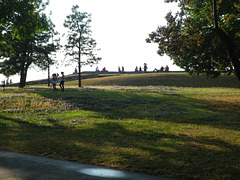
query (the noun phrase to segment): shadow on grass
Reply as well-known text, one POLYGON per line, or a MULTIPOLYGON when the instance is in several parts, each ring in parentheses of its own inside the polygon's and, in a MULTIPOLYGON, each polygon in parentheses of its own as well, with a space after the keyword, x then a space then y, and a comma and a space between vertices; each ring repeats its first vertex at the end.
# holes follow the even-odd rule
POLYGON ((129 119, 152 120, 179 123, 195 124, 200 125, 205 125, 217 128, 236 130, 240 130, 240 119, 238 118, 240 115, 240 103, 229 103, 225 101, 217 100, 196 99, 192 96, 181 94, 163 94, 160 96, 152 96, 153 93, 149 94, 145 93, 125 92, 112 92, 91 88, 84 89, 80 90, 75 88, 69 88, 67 92, 59 92, 55 93, 49 92, 45 92, 42 90, 38 91, 39 95, 49 98, 60 100, 66 102, 79 110, 85 110, 98 112, 107 119, 129 119))
POLYGON ((1 116, 0 118, 6 121, 11 121, 20 125, 20 127, 13 128, 7 127, 1 128, 1 137, 3 137, 1 145, 2 149, 8 142, 8 146, 13 143, 19 144, 13 150, 35 154, 50 157, 54 157, 91 164, 113 167, 146 173, 186 179, 212 179, 227 178, 234 179, 239 177, 239 163, 238 159, 239 155, 239 146, 231 144, 216 138, 193 137, 184 135, 175 135, 168 133, 160 133, 144 132, 131 130, 116 122, 103 123, 95 124, 94 128, 78 129, 61 126, 57 127, 41 127, 37 124, 27 122, 23 120, 1 116), (218 150, 210 148, 217 145, 218 150))
POLYGON ((239 170, 240 166, 238 157, 240 156, 239 145, 225 141, 215 136, 188 135, 187 133, 173 133, 164 129, 156 131, 153 129, 148 130, 139 128, 134 128, 120 121, 126 119, 136 119, 147 122, 153 121, 181 124, 205 125, 213 128, 235 130, 239 129, 239 124, 234 120, 226 120, 220 118, 223 114, 227 117, 239 115, 239 111, 233 113, 230 107, 224 112, 218 109, 208 109, 203 105, 211 103, 206 100, 196 100, 190 96, 180 95, 168 95, 154 96, 146 94, 138 94, 111 92, 107 92, 99 90, 83 91, 73 89, 63 93, 59 92, 55 93, 38 90, 39 94, 45 97, 66 102, 79 110, 86 110, 100 113, 102 117, 108 120, 108 122, 100 123, 95 123, 89 128, 85 127, 79 128, 72 128, 66 125, 59 124, 54 119, 48 118, 47 120, 50 125, 46 126, 41 126, 35 123, 27 121, 23 118, 9 118, 1 114, 0 119, 4 120, 1 124, 1 148, 8 149, 50 157, 60 158, 85 163, 113 167, 152 174, 185 179, 236 179, 240 176, 239 170), (192 110, 203 115, 202 117, 197 116, 193 118, 192 110), (4 121, 11 121, 18 126, 9 126, 4 121), (228 110, 230 114, 225 114, 228 110))

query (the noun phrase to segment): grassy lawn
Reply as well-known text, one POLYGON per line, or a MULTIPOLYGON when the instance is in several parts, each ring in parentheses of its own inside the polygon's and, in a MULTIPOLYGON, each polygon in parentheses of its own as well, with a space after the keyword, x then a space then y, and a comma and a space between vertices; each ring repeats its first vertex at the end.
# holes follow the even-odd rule
MULTIPOLYGON (((124 86, 155 86, 186 87, 190 87, 197 88, 199 87, 204 88, 217 87, 221 87, 230 88, 228 87, 236 88, 240 88, 240 84, 236 77, 232 75, 233 76, 229 76, 223 75, 219 77, 214 79, 212 78, 206 78, 208 77, 202 75, 198 76, 189 77, 186 73, 144 73, 140 74, 121 74, 117 76, 111 76, 107 77, 101 74, 99 76, 103 78, 96 78, 85 80, 83 81, 83 85, 88 86, 93 86, 91 85, 98 86, 103 86, 101 85, 107 86, 111 85, 124 86)), ((78 81, 71 81, 73 82, 69 82, 69 85, 77 85, 78 81)))
MULTIPOLYGON (((154 82, 162 77, 152 77, 132 75, 128 77, 123 74, 123 80, 118 77, 108 77, 84 80, 85 88, 77 88, 74 81, 66 83, 66 92, 53 92, 43 86, 30 86, 23 89, 9 88, 4 92, 0 92, 0 149, 33 154, 47 157, 51 157, 116 168, 182 179, 239 179, 240 173, 240 90, 234 82, 230 88, 223 87, 221 78, 215 88, 206 84, 200 89, 200 85, 170 86, 156 86, 154 82), (137 83, 139 79, 146 82, 147 86, 142 86, 137 83), (121 80, 123 84, 110 84, 121 80), (99 86, 110 81, 109 86, 99 86), (153 86, 149 82, 151 78, 153 86), (97 81, 105 81, 103 84, 97 81)), ((201 80, 197 80, 199 84, 205 84, 201 80)))

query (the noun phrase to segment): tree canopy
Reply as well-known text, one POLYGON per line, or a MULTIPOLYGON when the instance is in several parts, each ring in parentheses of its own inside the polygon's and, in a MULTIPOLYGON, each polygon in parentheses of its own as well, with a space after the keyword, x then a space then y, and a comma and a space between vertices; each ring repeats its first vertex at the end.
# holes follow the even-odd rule
POLYGON ((65 46, 66 50, 66 56, 70 56, 71 57, 70 62, 77 62, 78 64, 79 80, 79 87, 81 87, 81 66, 88 65, 90 65, 98 63, 101 59, 102 58, 98 57, 96 53, 99 49, 96 49, 96 45, 97 45, 96 41, 91 37, 90 22, 91 24, 91 14, 90 14, 86 12, 81 12, 78 10, 80 6, 76 5, 72 7, 72 14, 71 14, 67 16, 65 21, 64 22, 64 26, 69 29, 67 39, 68 37, 68 42, 65 46), (82 56, 86 58, 84 60, 82 56))
POLYGON ((179 2, 180 11, 174 15, 170 12, 166 15, 167 25, 158 27, 157 30, 149 34, 149 38, 146 39, 147 42, 153 42, 159 44, 157 53, 160 55, 166 54, 173 60, 175 64, 184 69, 191 75, 203 73, 216 78, 222 72, 226 72, 230 73, 234 72, 238 79, 240 80, 240 24, 240 0, 164 0, 168 3, 173 2, 179 2))
POLYGON ((20 74, 20 87, 24 87, 26 81, 27 71, 30 65, 34 64, 42 69, 46 69, 49 60, 47 56, 50 52, 55 51, 57 46, 53 44, 48 44, 49 40, 54 34, 54 26, 52 23, 43 12, 44 9, 48 3, 44 3, 40 0, 26 0, 18 1, 10 0, 8 1, 1 1, 1 16, 0 49, 0 72, 6 76, 8 76, 16 74, 20 74))

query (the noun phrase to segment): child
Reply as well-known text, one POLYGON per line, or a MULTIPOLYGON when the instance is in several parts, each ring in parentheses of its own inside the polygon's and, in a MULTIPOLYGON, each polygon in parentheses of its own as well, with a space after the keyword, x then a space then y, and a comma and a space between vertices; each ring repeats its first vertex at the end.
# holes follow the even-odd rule
POLYGON ((52 75, 52 81, 53 91, 54 91, 58 90, 56 88, 57 81, 57 77, 55 73, 52 75))

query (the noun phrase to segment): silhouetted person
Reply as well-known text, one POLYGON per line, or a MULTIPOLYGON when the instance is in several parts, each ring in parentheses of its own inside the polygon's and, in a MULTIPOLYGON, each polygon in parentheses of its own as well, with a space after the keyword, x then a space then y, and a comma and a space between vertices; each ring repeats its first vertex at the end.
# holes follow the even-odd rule
POLYGON ((64 72, 61 72, 61 76, 62 75, 60 80, 60 84, 59 85, 62 91, 64 92, 64 85, 65 79, 64 72))
POLYGON ((160 72, 163 72, 164 71, 164 67, 162 66, 161 65, 160 72))
POLYGON ((122 66, 122 73, 124 73, 124 66, 122 66))
POLYGON ((144 63, 144 72, 148 71, 147 70, 147 65, 148 64, 144 63))
POLYGON ((6 80, 2 81, 2 87, 3 89, 1 90, 5 91, 5 81, 6 80))
POLYGON ((119 65, 118 68, 118 73, 121 73, 121 70, 119 65))
POLYGON ((169 69, 168 65, 166 65, 165 70, 167 72, 169 72, 169 69))

